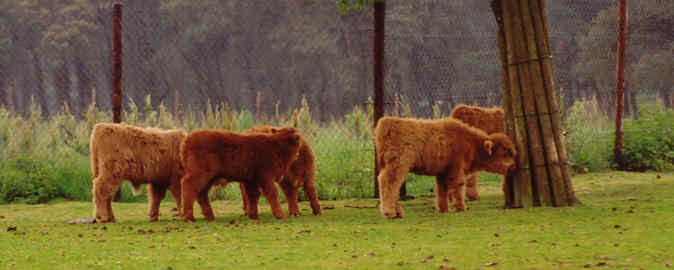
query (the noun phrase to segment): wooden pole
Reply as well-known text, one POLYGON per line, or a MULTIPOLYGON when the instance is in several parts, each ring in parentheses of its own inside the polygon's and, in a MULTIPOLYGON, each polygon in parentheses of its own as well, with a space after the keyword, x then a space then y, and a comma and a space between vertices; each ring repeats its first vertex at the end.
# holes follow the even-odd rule
POLYGON ((521 114, 521 108, 520 99, 513 99, 511 93, 507 61, 507 57, 505 45, 506 40, 503 21, 503 14, 500 0, 494 0, 490 3, 499 29, 497 38, 502 68, 502 80, 503 90, 502 107, 504 111, 506 124, 505 123, 506 133, 515 142, 517 150, 519 148, 518 162, 520 169, 514 174, 509 174, 505 177, 504 190, 505 203, 506 207, 515 208, 523 207, 532 202, 532 196, 529 183, 531 183, 529 171, 522 168, 528 168, 529 160, 528 155, 526 138, 521 130, 517 130, 515 126, 524 127, 523 118, 514 119, 514 112, 517 108, 518 113, 521 114), (530 179, 516 183, 515 179, 530 179), (516 124, 515 121, 522 122, 516 124))
POLYGON ((622 123, 623 117, 625 83, 624 78, 626 51, 626 40, 625 36, 627 31, 627 5, 626 0, 620 0, 618 9, 619 11, 618 25, 617 56, 616 81, 616 104, 615 125, 614 160, 620 170, 624 169, 624 162, 622 153, 623 137, 622 123))
POLYGON ((513 139, 519 151, 517 172, 506 177, 505 193, 506 197, 506 207, 513 208, 543 205, 548 206, 562 206, 571 205, 575 201, 568 169, 565 149, 561 137, 561 114, 557 100, 552 73, 552 69, 547 27, 547 22, 543 0, 493 0, 492 6, 500 28, 498 41, 503 67, 503 78, 504 86, 503 105, 506 116, 506 131, 513 139))
POLYGON ((261 112, 261 103, 262 93, 261 91, 257 91, 256 100, 256 108, 255 121, 257 124, 260 120, 261 112))
MULTIPOLYGON (((568 157, 563 140, 562 131, 562 110, 559 105, 557 89, 554 82, 551 57, 545 57, 538 63, 541 67, 545 93, 545 100, 549 108, 552 132, 551 140, 554 142, 554 148, 550 148, 549 157, 549 162, 553 167, 561 172, 561 182, 556 181, 552 182, 556 189, 553 190, 558 206, 573 205, 580 203, 576 198, 568 165, 568 157)), ((532 1, 531 8, 534 15, 535 37, 537 46, 540 55, 546 56, 551 56, 551 51, 549 43, 548 24, 547 16, 545 10, 545 1, 532 1)), ((553 179, 558 179, 559 175, 555 174, 553 179)))
POLYGON ((113 44, 112 61, 113 65, 112 76, 112 85, 113 93, 112 97, 113 119, 113 123, 119 123, 121 122, 122 80, 122 3, 113 3, 113 44))
MULTIPOLYGON (((113 3, 113 33, 112 64, 113 64, 112 71, 112 87, 113 91, 112 98, 113 120, 114 123, 120 123, 122 120, 121 114, 122 106, 122 35, 122 3, 113 3)), ((115 194, 113 201, 119 201, 121 197, 121 189, 118 189, 115 194)))
MULTIPOLYGON (((384 55, 385 17, 386 1, 379 0, 374 2, 374 59, 373 63, 374 79, 374 117, 373 122, 375 128, 378 121, 384 114, 384 55)), ((374 154, 375 158, 374 187, 374 194, 375 198, 379 198, 379 184, 377 178, 379 170, 376 160, 377 153, 375 148, 374 154)))
POLYGON ((15 110, 14 101, 14 88, 11 84, 8 89, 8 94, 6 98, 7 98, 6 105, 7 103, 7 108, 9 111, 13 111, 15 110))

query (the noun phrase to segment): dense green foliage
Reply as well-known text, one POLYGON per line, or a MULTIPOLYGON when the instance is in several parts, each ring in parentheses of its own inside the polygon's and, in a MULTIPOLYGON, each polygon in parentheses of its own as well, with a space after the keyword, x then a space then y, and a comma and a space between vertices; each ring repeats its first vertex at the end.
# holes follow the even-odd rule
MULTIPOLYGON (((226 104, 207 104, 205 111, 189 110, 181 111, 178 118, 168 112, 163 104, 155 105, 148 95, 140 105, 132 102, 123 116, 127 123, 145 127, 182 128, 188 131, 209 128, 216 128, 241 131, 258 124, 297 127, 311 145, 316 157, 318 195, 323 200, 335 200, 351 198, 367 198, 373 195, 374 168, 372 122, 372 106, 355 107, 340 120, 334 120, 327 124, 320 124, 311 119, 311 109, 307 102, 302 102, 302 106, 285 113, 278 112, 273 115, 261 115, 257 122, 248 110, 234 111, 226 104)), ((43 120, 39 106, 33 105, 32 113, 26 118, 0 108, 0 155, 4 156, 0 161, 0 202, 22 201, 30 203, 42 203, 55 198, 63 198, 86 201, 91 200, 91 177, 89 157, 89 142, 90 130, 96 122, 110 122, 110 113, 100 111, 94 106, 89 106, 81 121, 72 115, 67 106, 53 116, 43 120)), ((576 172, 594 172, 612 169, 613 130, 612 122, 601 113, 596 100, 575 102, 564 121, 565 141, 572 169, 576 172)), ((645 108, 637 121, 625 120, 625 153, 632 170, 663 170, 672 167, 672 132, 673 114, 671 110, 645 108)), ((435 185, 431 177, 409 174, 407 180, 408 194, 413 195, 426 192, 435 185)), ((211 192, 212 199, 239 199, 238 185, 230 185, 225 188, 216 188, 211 192)), ((121 200, 126 202, 145 201, 145 196, 134 197, 127 182, 122 187, 121 200)), ((501 180, 497 175, 481 174, 481 183, 497 183, 501 180)), ((407 105, 402 103, 403 111, 407 105)), ((663 105, 653 105, 659 108, 663 105)))
POLYGON ((576 172, 603 171, 611 168, 611 157, 613 153, 613 123, 600 110, 596 99, 575 102, 569 109, 568 115, 564 121, 564 128, 566 148, 570 162, 571 169, 576 172))
MULTIPOLYGON (((209 128, 216 128, 243 131, 257 124, 267 124, 279 126, 296 126, 311 145, 316 156, 318 193, 321 199, 337 199, 370 197, 373 193, 373 150, 371 105, 366 108, 356 107, 340 121, 336 120, 328 124, 318 124, 312 120, 308 102, 302 102, 302 106, 286 113, 277 112, 274 116, 262 115, 258 122, 248 110, 234 111, 226 104, 206 104, 206 111, 186 110, 180 112, 181 118, 176 118, 163 104, 153 105, 149 95, 141 105, 132 101, 124 115, 125 122, 143 127, 182 128, 188 131, 209 128)), ((79 200, 91 200, 91 177, 89 157, 89 138, 91 129, 96 122, 110 122, 110 112, 103 112, 91 105, 80 121, 70 113, 68 106, 64 106, 60 112, 46 119, 41 118, 40 106, 32 105, 33 111, 28 118, 0 109, 0 154, 4 157, 0 162, 0 202, 23 201, 33 203, 45 202, 58 197, 79 200)), ((226 188, 215 188, 211 194, 214 199, 239 199, 238 185, 230 185, 226 188)), ((408 188, 412 193, 430 189, 433 181, 415 181, 423 177, 410 176, 408 188)), ((122 185, 121 202, 144 201, 145 197, 133 197, 129 184, 122 185)), ((485 179, 498 181, 496 177, 485 175, 485 179)))
POLYGON ((644 106, 640 108, 638 119, 634 120, 626 120, 624 124, 624 141, 623 154, 625 169, 633 171, 660 170, 673 167, 674 163, 674 110, 665 110, 660 107, 648 106, 644 106))
MULTIPOLYGON (((674 165, 674 111, 663 108, 662 103, 640 106, 637 119, 624 119, 623 130, 624 137, 622 150, 623 154, 624 169, 630 171, 639 171, 654 170, 661 171, 671 169, 674 165)), ((597 101, 593 100, 574 102, 564 122, 565 136, 565 141, 572 169, 576 172, 600 171, 618 168, 614 155, 615 133, 614 121, 603 115, 600 110, 597 101)))

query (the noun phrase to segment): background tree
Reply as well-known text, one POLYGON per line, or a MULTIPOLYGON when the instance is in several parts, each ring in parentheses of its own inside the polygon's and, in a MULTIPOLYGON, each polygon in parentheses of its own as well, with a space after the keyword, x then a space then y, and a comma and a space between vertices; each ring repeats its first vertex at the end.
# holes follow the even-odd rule
MULTIPOLYGON (((124 102, 139 101, 150 95, 155 106, 160 102, 170 106, 177 100, 181 106, 200 109, 209 100, 213 103, 227 102, 233 109, 255 111, 257 92, 261 93, 261 109, 264 114, 273 114, 278 103, 282 113, 299 106, 305 97, 315 118, 322 122, 338 119, 367 102, 372 90, 372 0, 313 1, 309 0, 270 1, 162 0, 134 1, 122 0, 124 7, 124 102)), ((58 110, 65 102, 78 117, 94 99, 102 110, 110 110, 111 0, 0 0, 0 105, 7 103, 9 89, 15 90, 12 99, 15 111, 26 115, 32 96, 46 116, 58 110), (95 87, 96 97, 90 96, 95 87)), ((429 117, 438 112, 446 114, 457 103, 474 103, 487 106, 500 104, 500 77, 495 24, 487 2, 466 0, 446 1, 419 1, 387 0, 386 77, 387 104, 392 104, 395 93, 401 96, 416 116, 429 117)), ((613 88, 616 21, 614 0, 581 1, 547 1, 555 79, 568 108, 576 99, 596 96, 606 102, 613 88)), ((653 55, 665 55, 671 48, 672 4, 666 1, 644 0, 630 4, 630 25, 628 87, 648 98, 657 94, 661 99, 672 90, 664 72, 648 71, 660 67, 666 71, 669 63, 653 55)))

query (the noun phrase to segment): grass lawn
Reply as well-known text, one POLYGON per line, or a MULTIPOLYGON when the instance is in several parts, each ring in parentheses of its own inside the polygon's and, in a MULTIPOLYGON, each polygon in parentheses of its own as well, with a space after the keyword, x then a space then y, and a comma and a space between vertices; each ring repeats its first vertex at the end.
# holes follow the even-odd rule
POLYGON ((415 194, 416 199, 404 202, 406 218, 389 220, 380 217, 376 199, 323 201, 324 212, 323 216, 312 216, 308 202, 301 202, 302 216, 278 220, 273 218, 268 207, 262 205, 260 221, 253 221, 243 216, 239 201, 214 201, 215 222, 205 222, 196 208, 197 223, 187 224, 172 217, 173 201, 162 204, 161 221, 154 223, 147 222, 147 203, 114 203, 113 208, 118 222, 114 224, 67 224, 71 219, 92 217, 91 202, 73 202, 61 201, 37 205, 16 204, 0 205, 0 269, 581 269, 588 268, 611 269, 666 269, 674 264, 674 173, 639 173, 607 172, 575 176, 574 181, 577 194, 583 205, 574 207, 504 210, 499 182, 481 183, 481 201, 467 202, 470 210, 461 213, 435 214, 433 193, 415 194))

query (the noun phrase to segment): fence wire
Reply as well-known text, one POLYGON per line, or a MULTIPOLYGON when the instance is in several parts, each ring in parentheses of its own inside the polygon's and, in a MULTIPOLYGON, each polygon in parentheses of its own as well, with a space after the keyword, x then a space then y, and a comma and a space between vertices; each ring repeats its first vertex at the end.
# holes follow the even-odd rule
MULTIPOLYGON (((341 15, 332 1, 247 1, 124 0, 123 5, 123 121, 140 125, 193 130, 203 128, 223 128, 241 131, 258 124, 297 126, 310 141, 315 151, 319 175, 324 181, 338 183, 335 194, 357 191, 370 195, 373 176, 372 109, 373 7, 341 15)), ((21 0, 0 2, 0 107, 27 118, 37 108, 45 119, 67 111, 78 119, 110 120, 112 19, 112 1, 55 1, 48 3, 21 0)), ((385 64, 385 114, 406 117, 435 118, 447 116, 456 105, 501 106, 501 75, 496 38, 497 27, 488 1, 459 0, 451 1, 420 1, 388 0, 387 4, 385 64)), ((583 1, 546 1, 556 83, 565 114, 580 100, 597 100, 603 115, 612 115, 615 84, 615 59, 617 0, 583 1)), ((674 97, 672 70, 674 42, 671 31, 674 21, 674 1, 643 0, 630 2, 626 105, 629 118, 640 105, 657 104, 671 108, 674 97)))

